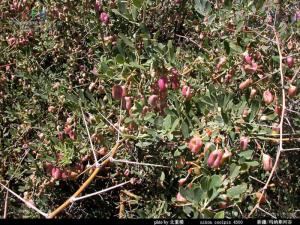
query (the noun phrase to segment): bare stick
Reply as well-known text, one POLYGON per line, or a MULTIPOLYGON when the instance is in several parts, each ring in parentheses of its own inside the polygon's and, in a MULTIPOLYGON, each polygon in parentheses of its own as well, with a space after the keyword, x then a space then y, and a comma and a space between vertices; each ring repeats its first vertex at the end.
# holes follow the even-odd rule
POLYGON ((89 194, 79 197, 75 197, 71 200, 73 201, 77 201, 87 198, 97 195, 101 194, 106 192, 117 188, 125 185, 131 182, 132 181, 127 181, 125 182, 124 182, 120 184, 104 189, 100 191, 89 194))
POLYGON ((6 192, 5 203, 4 208, 3 219, 6 219, 7 217, 7 212, 8 204, 8 200, 9 192, 8 191, 6 192))
MULTIPOLYGON (((51 212, 47 218, 51 219, 53 218, 67 207, 72 203, 72 199, 73 199, 80 195, 83 191, 93 180, 96 176, 98 172, 104 168, 110 161, 109 158, 102 162, 100 167, 97 167, 87 180, 83 183, 77 191, 61 205, 53 211, 51 212)), ((114 155, 121 144, 122 140, 118 141, 120 142, 116 142, 115 146, 112 149, 112 153, 110 154, 114 155)))
POLYGON ((275 219, 277 219, 277 217, 268 212, 263 209, 259 207, 258 206, 259 211, 260 209, 261 211, 275 219))
POLYGON ((261 200, 264 195, 265 191, 266 191, 273 176, 277 167, 281 153, 283 149, 283 125, 284 117, 286 109, 286 104, 284 84, 283 66, 282 61, 283 61, 282 56, 282 52, 280 46, 280 41, 276 30, 274 26, 271 26, 274 32, 276 39, 277 48, 278 48, 280 66, 279 70, 280 70, 281 83, 282 95, 282 109, 279 127, 280 127, 280 132, 279 145, 276 156, 275 162, 271 172, 268 179, 263 188, 262 193, 256 204, 247 217, 250 218, 253 213, 259 208, 261 200))
POLYGON ((294 151, 300 151, 300 148, 292 148, 288 149, 282 149, 281 152, 294 151))
POLYGON ((0 184, 3 188, 4 188, 9 192, 12 194, 24 203, 25 203, 25 205, 29 208, 33 209, 34 210, 38 213, 45 217, 46 219, 48 216, 49 215, 45 213, 40 210, 36 207, 30 202, 25 200, 20 196, 7 187, 1 183, 0 184))
POLYGON ((145 163, 136 162, 125 160, 119 160, 111 158, 110 157, 110 161, 113 162, 125 163, 130 164, 138 165, 147 166, 158 167, 171 168, 168 166, 159 165, 155 164, 145 163))
POLYGON ((82 107, 80 107, 81 109, 82 115, 84 122, 87 132, 91 147, 91 151, 92 150, 95 162, 95 166, 98 167, 100 166, 97 160, 96 152, 95 151, 90 135, 89 131, 85 117, 84 113, 83 112, 82 107))

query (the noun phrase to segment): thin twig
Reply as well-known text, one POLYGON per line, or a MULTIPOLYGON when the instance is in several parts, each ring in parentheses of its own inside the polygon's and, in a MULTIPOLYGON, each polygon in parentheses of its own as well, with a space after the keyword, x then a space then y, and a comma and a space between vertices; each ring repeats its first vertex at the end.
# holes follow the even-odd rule
POLYGON ((33 209, 34 210, 38 213, 45 217, 46 219, 48 216, 49 215, 43 212, 35 206, 30 202, 25 200, 20 196, 7 187, 1 183, 0 184, 3 188, 4 188, 9 192, 12 194, 24 203, 25 203, 25 205, 29 208, 33 209))
POLYGON ((82 107, 80 106, 82 114, 82 115, 84 122, 87 132, 90 143, 91 149, 92 150, 95 162, 95 166, 98 167, 100 166, 98 162, 96 152, 93 145, 90 134, 87 123, 85 117, 85 115, 84 115, 82 107))
POLYGON ((277 217, 268 212, 263 209, 259 207, 257 209, 261 210, 261 211, 275 219, 277 219, 277 217))
POLYGON ((282 149, 281 152, 294 151, 300 151, 300 148, 292 148, 288 149, 282 149))
POLYGON ((7 189, 5 200, 4 208, 3 219, 6 219, 7 217, 7 213, 8 203, 8 199, 9 193, 7 189))
POLYGON ((248 215, 249 219, 253 213, 259 208, 261 200, 264 195, 275 172, 276 171, 280 156, 283 149, 283 127, 284 117, 286 109, 286 104, 284 84, 283 65, 282 61, 283 61, 282 57, 282 53, 280 45, 280 41, 276 30, 274 26, 271 26, 274 32, 276 40, 276 42, 278 50, 280 66, 279 70, 280 70, 281 85, 282 93, 282 109, 280 121, 279 125, 280 129, 279 147, 278 148, 274 165, 266 183, 265 184, 263 188, 262 193, 258 201, 254 207, 248 215))
MULTIPOLYGON (((73 199, 80 195, 83 191, 94 179, 98 173, 100 171, 110 162, 109 158, 102 162, 100 167, 97 167, 87 180, 80 186, 78 190, 61 205, 53 211, 51 212, 47 218, 51 219, 53 218, 67 207, 72 203, 72 199, 73 199)), ((112 151, 111 155, 114 156, 121 144, 123 140, 123 139, 118 142, 117 141, 115 145, 112 149, 112 151)))
POLYGON ((97 195, 101 194, 106 192, 117 188, 125 185, 131 182, 132 181, 127 181, 125 182, 124 182, 120 184, 110 187, 100 191, 89 194, 79 197, 75 197, 71 200, 73 201, 77 201, 87 198, 97 195))
POLYGON ((170 168, 169 166, 158 165, 156 164, 144 163, 136 162, 125 160, 119 160, 111 158, 110 157, 111 162, 116 162, 130 164, 138 165, 147 166, 157 167, 170 168))

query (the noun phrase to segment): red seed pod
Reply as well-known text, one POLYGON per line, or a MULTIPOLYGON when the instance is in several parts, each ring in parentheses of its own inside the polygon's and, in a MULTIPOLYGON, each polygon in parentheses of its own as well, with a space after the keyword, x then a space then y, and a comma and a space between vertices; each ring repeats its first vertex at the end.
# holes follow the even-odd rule
POLYGON ((288 95, 289 97, 293 97, 297 95, 297 87, 293 85, 290 85, 289 89, 288 90, 288 95))
POLYGON ((180 187, 181 186, 185 184, 184 183, 188 180, 185 178, 181 178, 181 180, 180 178, 178 182, 180 187))
POLYGON ((223 165, 225 161, 230 159, 232 155, 232 153, 226 148, 224 148, 225 151, 223 155, 222 156, 221 165, 223 165))
POLYGON ((126 95, 125 91, 126 92, 125 88, 119 85, 114 85, 112 88, 112 97, 117 100, 120 100, 126 95))
POLYGON ((102 23, 107 24, 109 23, 109 17, 108 13, 104 12, 101 13, 99 18, 102 23))
POLYGON ((128 110, 129 111, 131 109, 132 105, 131 97, 123 97, 122 100, 122 108, 128 110))
POLYGON ((171 86, 173 90, 175 90, 179 89, 180 85, 179 79, 177 75, 175 75, 171 77, 171 86))
POLYGON ((274 97, 272 93, 268 90, 267 90, 265 91, 264 91, 263 95, 263 99, 264 101, 267 105, 272 103, 274 99, 274 97))
POLYGON ((243 90, 249 87, 253 82, 254 81, 250 78, 247 79, 240 84, 239 87, 240 90, 243 90))
POLYGON ((218 168, 220 167, 223 154, 224 153, 220 150, 213 150, 215 151, 211 152, 208 158, 207 163, 209 167, 214 168, 218 168))
POLYGON ((192 94, 190 86, 184 85, 182 88, 182 93, 183 97, 187 98, 185 99, 190 99, 192 96, 192 94))
POLYGON ((198 137, 197 138, 196 136, 192 138, 189 142, 188 147, 191 151, 192 153, 197 154, 202 146, 203 144, 202 140, 198 137))
POLYGON ((258 202, 260 198, 260 202, 258 203, 262 203, 262 204, 266 202, 266 194, 263 195, 263 197, 261 192, 256 192, 255 195, 258 202))
POLYGON ((289 68, 292 68, 294 64, 294 60, 292 56, 288 56, 286 60, 286 62, 289 68))
POLYGON ((158 86, 160 91, 162 92, 167 90, 168 86, 168 80, 166 76, 162 76, 158 81, 158 86))
POLYGON ((56 179, 60 179, 61 177, 61 170, 59 168, 55 167, 53 167, 51 171, 52 178, 53 177, 56 181, 56 179))
POLYGON ((273 167, 273 164, 272 159, 269 155, 265 154, 263 154, 262 162, 263 164, 263 169, 266 171, 271 171, 273 167))
POLYGON ((158 99, 159 100, 157 95, 151 95, 148 99, 148 104, 154 107, 157 107, 158 103, 158 99))
POLYGON ((185 203, 186 202, 187 202, 186 198, 183 197, 180 193, 179 191, 176 196, 176 200, 179 202, 185 203))
POLYGON ((51 173, 53 168, 53 167, 52 163, 48 162, 45 162, 44 164, 44 168, 47 173, 51 173))
POLYGON ((244 61, 249 64, 252 64, 252 58, 246 51, 243 55, 244 57, 244 61))
POLYGON ((249 141, 250 141, 248 137, 242 136, 240 139, 240 145, 242 150, 243 150, 247 149, 249 141))
POLYGON ((128 177, 130 174, 129 168, 128 170, 127 168, 124 172, 124 176, 128 177))
POLYGON ((248 73, 252 74, 256 72, 258 69, 258 64, 253 62, 249 65, 249 64, 244 65, 244 70, 248 73))
POLYGON ((253 99, 256 95, 257 94, 257 90, 255 89, 251 89, 250 95, 250 99, 253 99))
POLYGON ((226 57, 221 57, 216 67, 217 71, 218 70, 226 63, 227 59, 226 57))

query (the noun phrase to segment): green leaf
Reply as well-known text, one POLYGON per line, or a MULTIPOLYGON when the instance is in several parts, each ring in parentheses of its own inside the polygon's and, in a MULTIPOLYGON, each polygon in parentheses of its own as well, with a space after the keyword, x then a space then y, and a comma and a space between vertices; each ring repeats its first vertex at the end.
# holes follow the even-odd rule
POLYGON ((246 151, 240 152, 238 155, 241 157, 243 157, 247 159, 250 159, 252 156, 253 150, 248 150, 246 151))
POLYGON ((174 153, 175 158, 176 157, 181 155, 181 152, 177 149, 174 153))
POLYGON ((259 162, 255 161, 248 161, 250 162, 245 162, 246 165, 253 167, 259 166, 260 165, 259 162))
POLYGON ((123 64, 124 63, 124 59, 122 55, 118 54, 116 57, 116 60, 118 64, 123 64))
POLYGON ((211 11, 212 10, 210 2, 207 0, 195 0, 195 4, 194 6, 196 11, 203 16, 207 16, 211 11))
POLYGON ((227 190, 227 193, 228 197, 238 197, 242 194, 247 190, 247 184, 243 183, 243 184, 232 187, 231 188, 227 190))
POLYGON ((138 8, 141 8, 142 6, 144 1, 142 0, 133 0, 133 5, 138 8))
POLYGON ((173 132, 175 130, 178 125, 180 121, 180 120, 178 117, 173 123, 172 127, 170 131, 171 132, 173 132))
POLYGON ((213 175, 211 178, 210 185, 210 189, 214 188, 214 187, 216 188, 221 186, 222 184, 222 179, 220 175, 213 175))
POLYGON ((241 168, 241 166, 239 166, 233 163, 233 164, 230 165, 230 178, 232 179, 238 176, 241 168))
POLYGON ((189 138, 189 129, 188 124, 184 121, 183 120, 181 127, 182 132, 183 136, 185 139, 188 138, 189 138))
POLYGON ((193 197, 193 201, 197 203, 198 203, 203 200, 204 195, 205 197, 205 192, 200 188, 195 188, 193 192, 194 196, 193 197))
POLYGON ((133 42, 128 39, 124 34, 119 34, 119 36, 127 46, 132 47, 130 48, 135 48, 133 42))
POLYGON ((225 214, 224 211, 219 211, 221 212, 217 212, 214 217, 214 219, 224 219, 225 214))
POLYGON ((165 130, 169 130, 171 128, 172 124, 172 120, 171 115, 167 115, 164 120, 163 125, 163 126, 165 130))
POLYGON ((225 0, 224 5, 229 8, 233 7, 232 6, 232 0, 225 0))

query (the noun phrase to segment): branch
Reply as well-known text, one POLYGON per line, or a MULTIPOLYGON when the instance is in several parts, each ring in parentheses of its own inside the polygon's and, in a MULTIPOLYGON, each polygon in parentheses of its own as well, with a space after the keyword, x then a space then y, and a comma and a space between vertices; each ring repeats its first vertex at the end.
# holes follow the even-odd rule
POLYGON ((279 56, 280 66, 279 70, 280 70, 281 83, 282 95, 282 109, 279 127, 280 127, 280 132, 279 145, 276 156, 275 162, 271 172, 268 179, 263 188, 262 193, 256 204, 247 217, 250 218, 252 214, 256 211, 256 209, 260 208, 260 204, 261 200, 265 193, 274 174, 278 164, 281 153, 283 149, 283 127, 284 117, 286 109, 286 102, 285 95, 284 82, 283 67, 282 60, 283 62, 282 52, 280 46, 280 41, 276 30, 274 26, 271 26, 274 32, 276 38, 276 42, 278 50, 279 56))
POLYGON ((132 180, 128 181, 127 181, 111 187, 105 189, 100 191, 85 195, 80 197, 76 197, 72 198, 73 203, 75 201, 76 201, 91 197, 97 195, 102 194, 100 193, 104 193, 106 192, 117 188, 125 185, 133 181, 130 181, 132 180))
MULTIPOLYGON (((49 214, 47 218, 52 219, 71 204, 73 199, 80 195, 83 191, 93 180, 96 176, 98 172, 102 170, 110 161, 108 157, 107 159, 100 164, 100 167, 97 167, 87 180, 83 183, 77 191, 60 206, 49 214)), ((120 141, 116 143, 112 150, 112 157, 116 153, 118 148, 120 147, 121 143, 124 140, 120 140, 120 141)))
POLYGON ((4 188, 9 192, 12 194, 24 203, 25 203, 25 205, 29 208, 30 208, 34 210, 38 213, 45 217, 46 219, 48 216, 49 215, 43 212, 31 203, 32 202, 27 201, 17 194, 7 187, 1 183, 0 184, 3 188, 4 188))
POLYGON ((100 166, 97 160, 96 152, 95 151, 91 138, 87 124, 84 113, 83 112, 82 107, 80 106, 82 114, 82 115, 84 122, 87 132, 90 143, 94 158, 95 162, 95 166, 98 167, 100 166))

